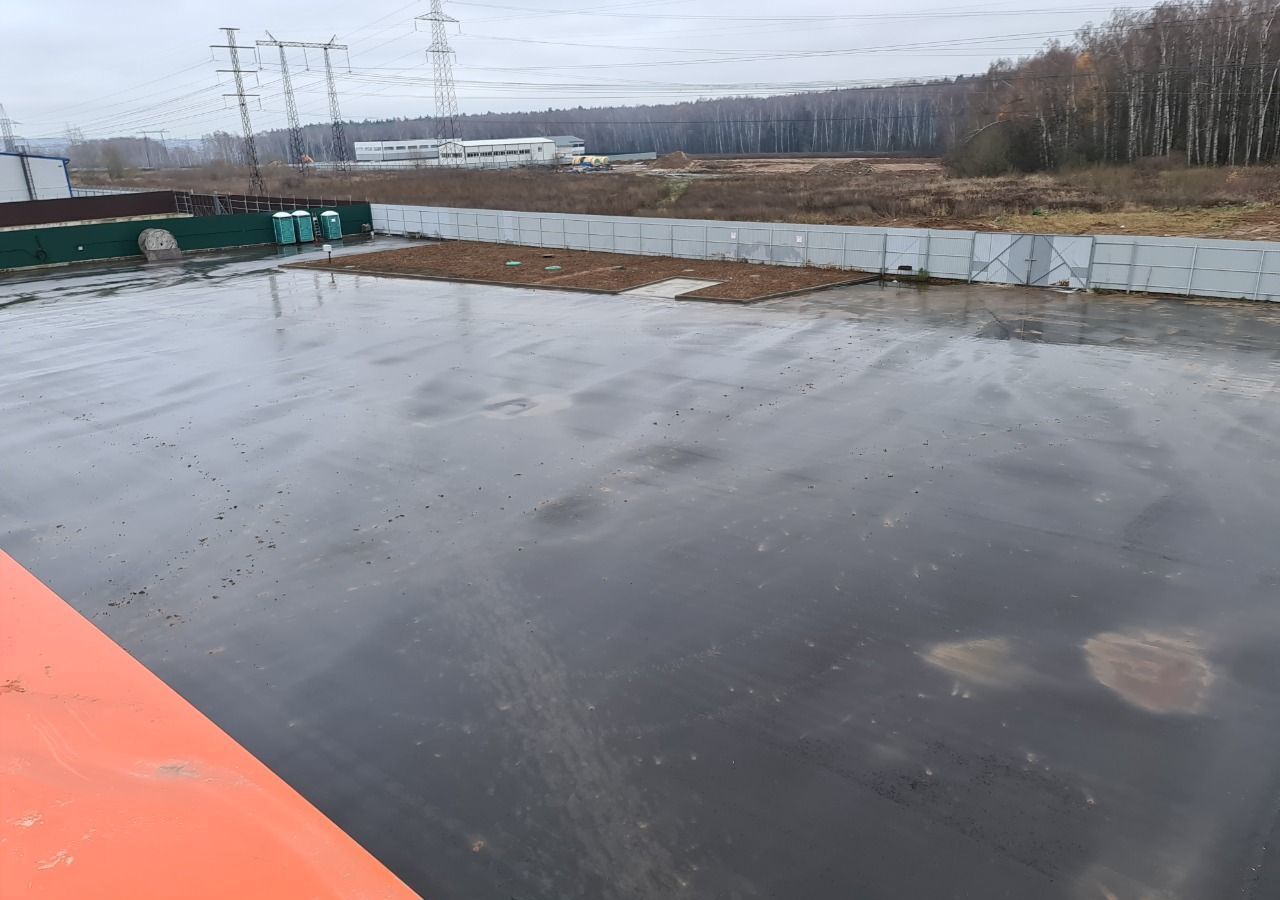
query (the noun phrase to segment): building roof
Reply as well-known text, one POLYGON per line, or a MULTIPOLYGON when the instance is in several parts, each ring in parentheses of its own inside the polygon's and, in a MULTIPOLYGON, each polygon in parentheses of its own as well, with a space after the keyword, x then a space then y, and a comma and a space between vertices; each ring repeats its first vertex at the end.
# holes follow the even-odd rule
POLYGON ((45 154, 20 151, 0 151, 0 156, 10 156, 58 160, 66 164, 70 162, 70 158, 45 154))
POLYGON ((585 143, 584 139, 573 135, 553 135, 548 137, 553 140, 558 144, 585 143))
POLYGON ((545 142, 554 142, 551 138, 539 137, 529 137, 525 138, 517 138, 466 140, 452 140, 441 142, 445 144, 460 144, 465 147, 499 145, 524 145, 545 142))

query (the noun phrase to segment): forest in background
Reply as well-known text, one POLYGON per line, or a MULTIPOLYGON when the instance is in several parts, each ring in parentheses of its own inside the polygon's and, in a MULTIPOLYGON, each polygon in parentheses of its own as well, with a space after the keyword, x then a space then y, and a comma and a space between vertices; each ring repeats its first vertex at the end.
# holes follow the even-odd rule
MULTIPOLYGON (((1191 165, 1244 165, 1280 162, 1280 5, 1273 0, 1214 0, 1162 3, 1146 11, 1117 11, 1104 24, 1083 28, 1070 45, 1053 44, 1028 59, 995 62, 985 74, 936 81, 767 97, 740 97, 661 105, 565 109, 463 116, 459 121, 463 138, 573 134, 585 139, 590 152, 787 153, 859 151, 946 157, 952 170, 967 176, 1045 170, 1095 163, 1128 163, 1145 157, 1172 157, 1191 165)), ((168 149, 134 139, 74 144, 70 155, 79 165, 112 168, 143 165, 142 150, 152 153, 156 165, 240 159, 243 143, 238 135, 222 132, 207 136, 201 146, 168 149)), ((346 123, 347 140, 381 140, 434 136, 434 121, 425 117, 346 123)), ((329 125, 306 125, 303 140, 315 160, 331 158, 329 125)), ((287 154, 287 132, 278 130, 258 134, 259 153, 264 160, 284 160, 287 154)))

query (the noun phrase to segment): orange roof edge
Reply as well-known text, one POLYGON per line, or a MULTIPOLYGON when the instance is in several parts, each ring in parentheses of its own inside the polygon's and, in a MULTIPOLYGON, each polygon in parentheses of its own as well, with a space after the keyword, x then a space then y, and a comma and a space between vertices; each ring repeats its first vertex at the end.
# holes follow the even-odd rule
POLYGON ((0 551, 0 895, 7 900, 104 897, 155 898, 416 898, 417 894, 251 754, 7 555, 0 551))

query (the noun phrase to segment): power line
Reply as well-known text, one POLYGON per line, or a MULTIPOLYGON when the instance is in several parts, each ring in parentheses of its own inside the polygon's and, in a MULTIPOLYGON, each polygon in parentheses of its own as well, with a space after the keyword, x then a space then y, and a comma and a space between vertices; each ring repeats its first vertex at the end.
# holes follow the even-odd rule
POLYGON ((4 150, 8 152, 16 152, 19 150, 12 126, 14 122, 7 114, 2 104, 0 104, 0 139, 3 143, 4 150))
POLYGON ((150 147, 150 143, 149 134, 156 134, 160 135, 161 148, 167 150, 164 143, 164 136, 167 132, 167 129, 157 129, 153 130, 146 130, 139 132, 143 137, 144 146, 146 155, 148 169, 153 168, 150 147))
POLYGON ((344 124, 340 108, 330 56, 330 50, 339 48, 333 42, 336 36, 322 49, 325 69, 330 114, 332 125, 332 149, 331 158, 339 171, 348 171, 351 161, 348 155, 344 124))
POLYGON ((291 151, 300 168, 305 150, 291 83, 289 79, 285 51, 286 47, 303 49, 304 53, 308 49, 320 49, 323 55, 330 116, 332 123, 332 160, 340 171, 348 168, 350 162, 346 147, 345 129, 341 114, 330 52, 338 50, 347 51, 349 45, 336 43, 336 34, 327 42, 278 41, 268 32, 271 41, 259 41, 259 45, 274 45, 280 49, 282 79, 285 83, 286 109, 290 130, 291 151))
POLYGON ((210 45, 215 49, 221 48, 230 50, 231 69, 217 71, 233 73, 236 93, 223 95, 237 97, 244 134, 244 153, 250 172, 250 181, 249 190, 251 194, 264 195, 267 190, 260 169, 258 154, 247 101, 248 96, 259 96, 246 94, 243 79, 245 72, 240 66, 239 57, 239 48, 236 43, 236 32, 240 29, 231 27, 222 28, 227 37, 227 45, 210 45))
MULTIPOLYGON (((788 22, 889 21, 908 19, 965 18, 990 18, 1005 15, 1034 15, 1060 13, 1128 11, 1145 11, 1150 7, 1146 4, 1134 7, 1096 6, 1035 8, 990 11, 976 10, 965 11, 925 10, 902 13, 860 13, 777 15, 708 14, 649 12, 639 13, 610 11, 608 7, 580 7, 576 8, 532 11, 527 8, 462 0, 454 0, 460 5, 481 8, 517 11, 528 15, 503 16, 478 21, 492 21, 562 15, 579 15, 608 18, 666 19, 680 21, 712 21, 773 23, 788 22)), ((618 7, 651 5, 646 3, 623 4, 618 7)))
POLYGON ((300 174, 305 174, 306 170, 305 158, 306 154, 296 101, 289 72, 285 43, 277 40, 268 30, 268 40, 256 40, 256 46, 275 46, 279 54, 282 88, 285 104, 289 135, 289 155, 291 164, 296 167, 300 174))
POLYGON ((459 136, 457 121, 459 113, 452 71, 452 52, 448 44, 447 24, 459 21, 443 12, 443 0, 431 0, 431 11, 428 15, 415 17, 415 19, 431 22, 432 41, 428 52, 433 64, 435 110, 437 138, 442 142, 456 140, 459 136))

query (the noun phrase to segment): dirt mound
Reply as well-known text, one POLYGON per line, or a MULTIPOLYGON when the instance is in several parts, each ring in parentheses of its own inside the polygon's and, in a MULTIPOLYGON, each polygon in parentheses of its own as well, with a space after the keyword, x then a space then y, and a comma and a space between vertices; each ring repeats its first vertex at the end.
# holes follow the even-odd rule
POLYGON ((860 160, 835 160, 820 162, 809 169, 807 174, 826 176, 845 176, 874 174, 876 170, 873 166, 860 160))
POLYGON ((690 167, 694 162, 690 156, 682 151, 676 151, 660 157, 652 163, 652 168, 667 169, 685 169, 690 167))

